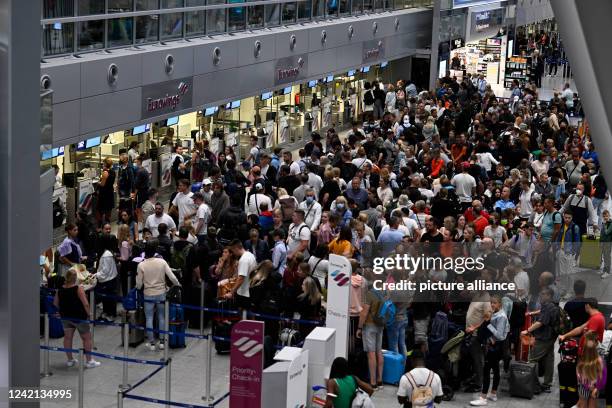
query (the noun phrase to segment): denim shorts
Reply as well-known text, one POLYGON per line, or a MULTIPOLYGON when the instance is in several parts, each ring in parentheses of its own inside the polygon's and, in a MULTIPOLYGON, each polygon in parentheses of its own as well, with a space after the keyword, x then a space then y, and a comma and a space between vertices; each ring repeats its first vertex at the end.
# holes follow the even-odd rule
POLYGON ((364 326, 362 332, 363 346, 364 352, 373 352, 382 351, 383 327, 380 327, 374 324, 368 324, 364 326))

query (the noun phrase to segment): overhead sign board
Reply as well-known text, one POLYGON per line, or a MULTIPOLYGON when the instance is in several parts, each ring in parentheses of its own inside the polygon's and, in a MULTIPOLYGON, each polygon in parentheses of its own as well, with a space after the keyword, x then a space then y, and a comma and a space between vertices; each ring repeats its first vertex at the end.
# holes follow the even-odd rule
POLYGON ((476 6, 488 4, 495 3, 499 2, 499 0, 453 0, 453 8, 462 8, 476 6))
POLYGON ((291 83, 305 78, 308 70, 308 54, 302 54, 304 55, 292 56, 279 59, 276 63, 274 73, 274 84, 277 85, 287 83, 291 83))
POLYGON ((142 87, 142 119, 163 115, 190 108, 193 106, 193 78, 186 78, 184 79, 174 80, 142 87))

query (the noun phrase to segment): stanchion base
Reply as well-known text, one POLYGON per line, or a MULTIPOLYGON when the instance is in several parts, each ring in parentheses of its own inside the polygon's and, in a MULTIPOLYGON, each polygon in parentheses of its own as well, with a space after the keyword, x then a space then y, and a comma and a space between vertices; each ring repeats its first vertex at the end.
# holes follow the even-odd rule
POLYGON ((130 389, 131 387, 131 385, 129 384, 125 385, 126 386, 122 385, 119 385, 118 389, 120 390, 118 391, 124 392, 130 389))
POLYGON ((47 373, 40 373, 40 378, 44 378, 52 376, 54 374, 51 372, 47 373))
MULTIPOLYGON (((208 401, 214 401, 215 399, 215 397, 214 396, 210 396, 208 399, 208 401)), ((207 401, 206 397, 204 396, 203 395, 201 399, 204 401, 207 401)))

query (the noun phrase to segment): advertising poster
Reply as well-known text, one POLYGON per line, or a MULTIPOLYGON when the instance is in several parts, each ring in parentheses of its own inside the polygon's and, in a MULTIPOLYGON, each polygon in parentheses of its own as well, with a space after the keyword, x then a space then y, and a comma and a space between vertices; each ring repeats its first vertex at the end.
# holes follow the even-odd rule
POLYGON ((254 408, 261 408, 262 394, 263 358, 264 323, 259 321, 244 320, 235 324, 231 333, 230 376, 230 408, 241 408, 245 407, 254 408))
POLYGON ((349 326, 349 311, 351 272, 351 266, 347 258, 337 255, 329 254, 328 287, 328 297, 326 321, 326 326, 332 328, 336 329, 336 336, 335 357, 342 357, 346 358, 348 354, 347 350, 349 326))
POLYGON ((147 159, 142 161, 142 167, 147 170, 147 171, 150 175, 152 172, 152 161, 151 159, 147 159))
POLYGON ((159 154, 160 168, 160 187, 166 187, 170 185, 172 181, 172 163, 171 159, 172 155, 169 153, 159 154))
POLYGON ((78 186, 79 190, 78 201, 78 208, 82 209, 90 213, 91 213, 93 201, 94 187, 91 179, 86 179, 79 181, 78 186))
POLYGON ((309 351, 304 349, 290 364, 288 372, 287 397, 287 407, 297 407, 306 406, 308 394, 308 359, 309 351))

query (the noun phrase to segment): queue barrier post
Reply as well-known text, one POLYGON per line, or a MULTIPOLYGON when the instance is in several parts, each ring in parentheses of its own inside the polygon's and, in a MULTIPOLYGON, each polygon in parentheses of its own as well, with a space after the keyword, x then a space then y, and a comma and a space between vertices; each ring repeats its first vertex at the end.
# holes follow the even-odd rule
MULTIPOLYGON (((126 359, 129 357, 129 324, 126 319, 123 326, 123 354, 126 359)), ((122 383, 120 386, 120 390, 123 391, 128 389, 131 387, 128 383, 128 364, 127 360, 123 361, 122 383)))
POLYGON ((211 394, 211 380, 212 358, 212 352, 213 336, 211 331, 206 342, 205 357, 205 363, 204 386, 204 395, 202 399, 207 402, 214 400, 214 398, 211 394))
POLYGON ((165 321, 163 330, 166 332, 163 334, 164 342, 164 361, 168 361, 169 351, 169 335, 168 335, 170 324, 169 326, 170 314, 170 301, 166 298, 164 302, 164 317, 165 321))
POLYGON ((84 351, 82 347, 79 350, 78 365, 79 363, 78 382, 78 407, 83 408, 84 404, 84 372, 85 364, 84 351))
POLYGON ((44 344, 46 347, 44 351, 43 358, 43 372, 40 377, 48 377, 52 375, 50 371, 50 364, 49 360, 50 356, 50 352, 48 348, 50 339, 50 318, 48 313, 44 313, 44 344))
POLYGON ((199 319, 199 323, 200 335, 204 335, 204 309, 203 311, 205 300, 205 288, 204 281, 200 281, 200 304, 199 319))
POLYGON ((123 408, 123 392, 122 390, 118 390, 117 393, 117 408, 123 408))
MULTIPOLYGON (((168 359, 167 361, 166 359, 166 366, 165 370, 166 372, 166 376, 165 381, 166 379, 165 390, 165 397, 166 401, 170 401, 171 399, 171 364, 172 360, 168 359)), ((165 407, 170 408, 170 407, 169 403, 165 407)))
POLYGON ((96 309, 95 296, 94 289, 91 289, 89 293, 89 306, 90 304, 89 318, 92 322, 90 323, 90 327, 92 343, 92 349, 95 349, 95 345, 94 334, 95 326, 93 322, 96 318, 95 313, 96 309))

